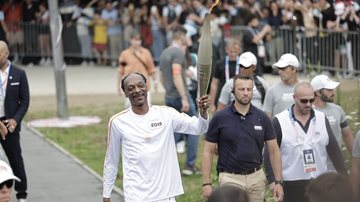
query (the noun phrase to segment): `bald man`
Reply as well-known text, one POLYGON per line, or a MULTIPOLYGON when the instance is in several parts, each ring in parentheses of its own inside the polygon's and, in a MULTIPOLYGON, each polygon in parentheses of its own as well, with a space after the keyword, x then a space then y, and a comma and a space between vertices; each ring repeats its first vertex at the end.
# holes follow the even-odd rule
MULTIPOLYGON (((306 82, 300 82, 295 87, 293 97, 294 103, 291 107, 276 115, 273 120, 273 124, 278 143, 280 148, 282 162, 284 197, 284 202, 301 202, 305 201, 305 189, 312 179, 316 178, 323 173, 327 172, 327 153, 334 164, 336 170, 341 174, 346 176, 347 173, 341 153, 340 149, 334 136, 327 118, 323 113, 312 108, 312 104, 315 100, 314 95, 314 91, 310 83, 306 82)), ((268 179, 271 184, 274 180, 269 171, 270 167, 269 160, 265 160, 265 164, 268 171, 268 179)), ((266 154, 264 158, 268 158, 266 154)))
POLYGON ((4 123, 8 130, 8 133, 5 138, 0 139, 1 144, 9 161, 10 165, 14 172, 14 174, 20 178, 21 182, 15 181, 15 189, 17 192, 16 196, 20 202, 26 201, 27 193, 27 181, 24 164, 21 152, 20 139, 21 122, 28 109, 29 103, 29 90, 28 83, 25 71, 16 67, 8 60, 9 52, 8 46, 4 41, 0 41, 0 67, 1 71, 0 84, 0 120, 4 123))

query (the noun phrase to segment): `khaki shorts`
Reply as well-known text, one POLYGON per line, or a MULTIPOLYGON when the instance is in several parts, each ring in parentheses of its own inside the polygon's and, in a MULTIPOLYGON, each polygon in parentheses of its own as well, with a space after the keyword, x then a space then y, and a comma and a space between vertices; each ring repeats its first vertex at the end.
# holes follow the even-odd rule
POLYGON ((264 200, 265 191, 266 179, 265 175, 262 169, 248 175, 233 174, 229 173, 221 172, 219 174, 219 182, 220 186, 225 185, 231 185, 240 187, 248 193, 251 202, 263 202, 264 200))

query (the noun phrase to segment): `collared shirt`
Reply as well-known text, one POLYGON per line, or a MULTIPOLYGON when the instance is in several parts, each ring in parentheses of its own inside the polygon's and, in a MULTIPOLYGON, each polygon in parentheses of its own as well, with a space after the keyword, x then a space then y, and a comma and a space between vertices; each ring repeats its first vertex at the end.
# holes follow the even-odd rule
POLYGON ((236 172, 255 168, 262 164, 262 152, 265 141, 271 140, 276 138, 271 121, 266 114, 259 109, 251 105, 248 114, 247 112, 244 116, 235 110, 234 102, 222 110, 216 113, 210 122, 208 132, 207 130, 206 139, 208 142, 217 143, 219 156, 217 168, 219 170, 224 170, 228 172, 236 172))
POLYGON ((10 61, 8 61, 8 65, 5 70, 4 72, 0 69, 1 76, 0 81, 0 117, 4 117, 5 115, 5 110, 4 105, 5 101, 6 91, 7 86, 8 78, 10 67, 10 61))

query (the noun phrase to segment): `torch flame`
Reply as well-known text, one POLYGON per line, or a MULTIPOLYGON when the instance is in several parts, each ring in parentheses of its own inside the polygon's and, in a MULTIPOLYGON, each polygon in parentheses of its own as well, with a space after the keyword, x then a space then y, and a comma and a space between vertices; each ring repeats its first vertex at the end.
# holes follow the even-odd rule
POLYGON ((210 14, 212 10, 219 2, 219 0, 216 0, 211 6, 209 12, 210 14))

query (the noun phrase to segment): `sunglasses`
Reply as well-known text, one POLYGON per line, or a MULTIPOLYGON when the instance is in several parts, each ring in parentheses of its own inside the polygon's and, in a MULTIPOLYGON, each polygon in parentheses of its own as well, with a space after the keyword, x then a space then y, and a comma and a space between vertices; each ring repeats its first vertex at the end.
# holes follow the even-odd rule
POLYGON ((6 181, 1 183, 0 185, 0 189, 4 189, 2 188, 6 185, 7 188, 11 188, 13 186, 14 182, 14 180, 10 179, 12 180, 8 180, 6 181))
POLYGON ((240 64, 240 66, 239 64, 240 68, 248 69, 252 67, 254 65, 251 65, 247 67, 244 66, 240 64))
POLYGON ((313 99, 299 99, 301 103, 306 104, 309 102, 312 103, 315 101, 315 98, 311 98, 313 99))
POLYGON ((288 69, 289 68, 291 68, 291 66, 287 66, 285 67, 281 67, 283 68, 278 67, 279 72, 280 71, 284 71, 288 69))

